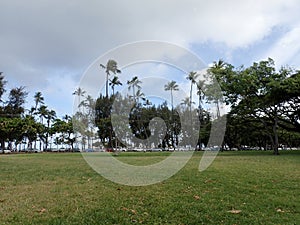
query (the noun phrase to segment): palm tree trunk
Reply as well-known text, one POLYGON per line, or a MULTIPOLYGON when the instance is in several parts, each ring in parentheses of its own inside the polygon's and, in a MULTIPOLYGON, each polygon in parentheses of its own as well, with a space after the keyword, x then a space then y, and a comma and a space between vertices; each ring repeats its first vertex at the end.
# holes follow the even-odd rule
POLYGON ((172 88, 171 90, 171 106, 173 112, 173 97, 172 88))
POLYGON ((108 97, 108 73, 106 73, 106 97, 108 97))
POLYGON ((175 127, 174 128, 173 113, 174 109, 173 104, 173 93, 171 88, 171 142, 174 149, 175 151, 174 141, 175 127))
POLYGON ((133 96, 134 102, 136 102, 135 91, 134 84, 132 87, 133 92, 133 96))
POLYGON ((190 96, 190 103, 189 107, 190 109, 190 113, 192 110, 192 87, 193 83, 191 83, 190 96))
POLYGON ((201 129, 201 125, 202 113, 201 98, 201 92, 199 92, 199 104, 198 102, 199 106, 198 104, 199 116, 199 136, 198 140, 199 150, 202 150, 201 139, 201 134, 200 136, 201 129))

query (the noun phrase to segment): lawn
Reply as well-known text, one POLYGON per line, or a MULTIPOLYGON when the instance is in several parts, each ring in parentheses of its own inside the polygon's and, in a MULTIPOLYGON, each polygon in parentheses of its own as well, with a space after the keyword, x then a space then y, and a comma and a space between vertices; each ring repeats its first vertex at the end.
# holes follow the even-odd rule
MULTIPOLYGON (((283 151, 280 156, 274 156, 269 152, 256 152, 224 152, 219 154, 211 166, 203 172, 198 172, 198 166, 202 153, 197 152, 181 171, 166 181, 151 186, 137 187, 125 186, 113 183, 103 178, 91 169, 79 153, 56 153, 5 155, 0 155, 0 224, 300 224, 300 151, 283 151)), ((166 157, 168 153, 122 153, 118 156, 119 160, 132 164, 147 164, 158 161, 166 157)))

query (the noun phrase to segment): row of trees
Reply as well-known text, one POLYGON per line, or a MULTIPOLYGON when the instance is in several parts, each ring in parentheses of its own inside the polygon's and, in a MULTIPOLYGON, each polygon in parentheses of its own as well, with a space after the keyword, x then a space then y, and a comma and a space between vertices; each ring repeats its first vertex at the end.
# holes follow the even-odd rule
POLYGON ((34 105, 29 109, 25 109, 24 105, 28 94, 23 87, 17 87, 10 90, 9 89, 8 98, 4 100, 4 93, 7 91, 5 87, 7 82, 1 72, 0 77, 0 99, 1 103, 0 110, 0 139, 1 149, 8 149, 16 151, 37 149, 44 150, 51 147, 52 143, 57 146, 64 144, 70 145, 73 149, 73 145, 75 142, 75 138, 73 131, 72 118, 66 115, 64 118, 60 119, 56 117, 56 111, 48 109, 44 102, 44 98, 41 92, 36 92, 34 96, 34 105))
POLYGON ((280 147, 300 146, 300 106, 300 72, 285 67, 277 71, 273 59, 268 59, 263 61, 257 62, 247 68, 243 67, 236 68, 232 65, 221 60, 213 63, 204 76, 200 76, 196 70, 187 74, 186 78, 190 83, 190 92, 189 97, 183 99, 180 104, 174 105, 173 96, 179 89, 177 82, 173 80, 165 84, 164 89, 169 92, 171 107, 165 102, 154 105, 144 95, 139 77, 135 76, 124 84, 119 79, 120 70, 116 61, 110 60, 104 65, 100 65, 106 75, 106 85, 105 94, 94 99, 80 87, 74 91, 73 95, 77 96, 78 104, 78 111, 73 117, 67 116, 62 119, 58 119, 54 110, 49 110, 40 91, 35 94, 33 106, 29 109, 24 108, 27 93, 23 87, 14 88, 9 91, 7 99, 3 99, 6 83, 4 76, 0 73, 0 136, 1 148, 15 148, 23 143, 29 149, 33 148, 46 149, 53 143, 57 145, 66 144, 72 148, 80 141, 83 148, 103 145, 107 147, 115 147, 127 145, 149 147, 174 148, 191 145, 191 143, 198 143, 194 147, 199 149, 207 145, 213 123, 227 116, 227 126, 222 149, 236 149, 252 148, 265 149, 272 148, 277 155, 280 147), (128 94, 124 97, 116 91, 116 86, 127 85, 128 94), (161 139, 151 139, 151 134, 155 136, 157 126, 165 130, 161 139), (225 115, 221 115, 220 108, 223 102, 230 106, 230 111, 225 115), (213 115, 207 111, 207 103, 214 104, 217 114, 213 115), (164 121, 164 125, 158 120, 152 120, 158 117, 164 121), (188 142, 194 138, 198 138, 196 142, 188 142), (183 131, 182 127, 190 127, 183 131), (193 98, 197 96, 196 104, 193 98), (109 87, 112 91, 109 96, 109 87), (221 90, 215 90, 220 86, 221 90))
POLYGON ((188 134, 181 134, 182 121, 179 116, 190 118, 186 123, 189 123, 190 133, 197 136, 198 141, 197 146, 201 149, 202 143, 206 145, 209 137, 210 123, 210 114, 204 110, 202 106, 203 90, 203 81, 197 81, 198 74, 195 72, 190 72, 186 78, 191 82, 191 90, 189 98, 182 99, 181 104, 174 106, 173 99, 173 93, 179 90, 178 84, 174 80, 166 83, 164 89, 170 92, 171 108, 169 108, 166 101, 156 106, 152 104, 142 91, 140 78, 136 76, 126 82, 128 90, 128 94, 124 96, 114 90, 116 86, 123 85, 118 76, 121 72, 117 65, 117 61, 110 60, 104 65, 99 65, 106 72, 106 82, 105 95, 101 95, 95 100, 83 90, 79 87, 74 93, 77 97, 78 101, 78 109, 75 115, 77 125, 75 125, 81 136, 89 140, 96 127, 100 141, 105 147, 114 147, 128 145, 139 147, 151 147, 174 148, 177 146, 187 146, 192 144, 188 142, 188 134), (159 141, 142 141, 149 139, 150 135, 155 133, 155 128, 160 124, 152 124, 152 130, 150 127, 151 120, 158 117, 165 121, 166 132, 163 138, 159 141), (193 93, 192 89, 195 84, 197 88, 198 100, 198 109, 192 107, 194 103, 192 99, 193 93), (115 131, 119 129, 123 131, 121 136, 115 131), (201 121, 202 132, 198 134, 200 123, 201 121), (188 115, 197 115, 195 119, 188 115), (109 86, 112 90, 109 96, 109 86), (118 119, 111 118, 118 116, 118 119), (120 109, 116 111, 116 108, 120 109))
MULTIPOLYGON (((222 100, 232 107, 228 115, 228 122, 225 142, 230 148, 235 147, 240 149, 244 146, 257 146, 265 149, 270 148, 274 150, 274 154, 279 154, 278 149, 285 146, 300 146, 300 72, 287 67, 283 67, 277 72, 274 61, 270 59, 254 63, 247 68, 242 67, 236 68, 232 65, 221 60, 215 63, 207 72, 213 74, 220 85, 223 93, 222 100)), ((220 99, 215 95, 216 100, 220 99)))
MULTIPOLYGON (((146 139, 151 135, 150 122, 155 116, 163 119, 167 128, 165 138, 159 143, 152 143, 152 145, 163 147, 167 146, 175 148, 186 134, 180 133, 181 123, 179 115, 195 112, 198 116, 197 122, 194 118, 190 119, 190 136, 200 128, 194 125, 198 123, 201 128, 199 134, 197 147, 200 148, 207 143, 210 132, 211 123, 221 118, 220 106, 223 101, 230 106, 230 110, 226 115, 228 122, 222 149, 245 149, 243 148, 274 149, 274 154, 278 154, 279 147, 290 146, 299 146, 300 122, 299 118, 300 84, 299 72, 285 66, 277 72, 273 59, 269 59, 257 62, 247 68, 241 67, 236 68, 232 65, 221 60, 215 63, 207 70, 206 79, 199 79, 199 74, 195 71, 190 72, 186 77, 190 82, 190 97, 182 100, 182 104, 173 106, 173 93, 179 90, 177 82, 172 80, 165 85, 165 90, 170 92, 171 109, 165 103, 155 106, 145 97, 141 89, 141 82, 137 76, 127 81, 128 89, 132 94, 125 96, 115 93, 115 86, 122 85, 117 75, 122 72, 117 66, 117 61, 109 60, 105 66, 100 67, 105 69, 106 77, 106 96, 102 95, 93 102, 94 116, 91 125, 95 125, 98 129, 99 138, 103 144, 109 147, 119 146, 126 142, 126 138, 131 132, 136 139, 146 139), (112 124, 112 106, 117 101, 120 108, 130 107, 129 124, 123 124, 120 129, 126 130, 124 140, 119 140, 112 124), (216 116, 212 117, 204 108, 207 103, 215 104, 216 116), (198 108, 191 107, 195 104, 193 97, 196 92, 198 99, 198 108), (110 86, 113 94, 108 95, 110 86), (215 91, 220 84, 221 91, 215 91), (216 77, 209 81, 208 77, 216 77), (196 90, 192 89, 196 85, 196 90)), ((189 143, 180 143, 185 146, 189 143)), ((129 116, 124 113, 124 117, 129 116)))

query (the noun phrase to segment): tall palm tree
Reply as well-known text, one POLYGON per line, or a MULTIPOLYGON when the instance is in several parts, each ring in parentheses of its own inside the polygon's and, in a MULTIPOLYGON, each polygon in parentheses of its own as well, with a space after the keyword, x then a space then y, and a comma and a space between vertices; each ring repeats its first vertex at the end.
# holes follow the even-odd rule
MULTIPOLYGON (((190 107, 191 102, 190 101, 190 97, 184 97, 186 98, 182 99, 181 105, 185 105, 184 106, 190 107)), ((192 104, 195 104, 195 102, 192 102, 192 104)))
POLYGON ((115 94, 114 91, 114 87, 117 85, 122 85, 122 84, 117 76, 114 76, 112 80, 111 78, 110 81, 109 85, 112 87, 113 95, 115 94))
POLYGON ((44 104, 44 97, 43 97, 41 92, 36 92, 34 96, 35 106, 35 110, 37 110, 38 105, 40 105, 44 104))
POLYGON ((217 60, 219 61, 214 61, 213 64, 213 68, 219 69, 223 69, 226 65, 225 61, 221 59, 217 60))
MULTIPOLYGON (((44 127, 44 131, 41 131, 43 132, 39 134, 39 136, 41 140, 43 139, 45 143, 45 147, 47 148, 48 142, 49 131, 50 127, 50 123, 56 116, 56 114, 54 110, 48 110, 46 105, 41 105, 38 109, 37 115, 38 114, 40 118, 40 122, 44 127), (44 125, 44 120, 42 119, 46 119, 46 125, 44 125), (45 136, 43 135, 46 134, 45 136)), ((40 151, 42 145, 40 141, 40 143, 40 151)))
POLYGON ((173 91, 178 91, 179 89, 177 83, 176 85, 176 81, 172 81, 168 82, 164 87, 165 92, 166 91, 170 91, 171 95, 171 100, 172 112, 173 110, 173 91))
POLYGON ((38 110, 37 114, 39 115, 40 119, 40 123, 43 124, 43 118, 44 118, 46 119, 48 111, 47 106, 43 105, 41 105, 38 110))
POLYGON ((136 95, 137 93, 135 91, 136 87, 139 91, 141 88, 140 84, 142 83, 138 78, 136 75, 135 77, 134 77, 129 81, 127 81, 128 88, 129 92, 132 88, 133 94, 133 96, 132 96, 135 102, 136 102, 136 95))
POLYGON ((142 99, 143 101, 147 101, 146 100, 145 96, 143 92, 141 92, 140 88, 136 93, 136 97, 137 103, 139 103, 139 99, 142 99))
POLYGON ((190 112, 191 110, 192 104, 192 100, 193 86, 196 82, 196 78, 197 79, 199 75, 198 76, 197 72, 193 71, 189 73, 186 78, 187 80, 191 81, 190 94, 190 102, 189 107, 190 105, 190 112))
POLYGON ((177 86, 176 81, 172 81, 168 82, 164 87, 165 92, 166 91, 170 91, 171 95, 171 105, 172 109, 171 114, 171 136, 172 144, 175 151, 175 143, 174 145, 176 137, 174 137, 175 133, 175 125, 173 119, 173 113, 174 109, 173 102, 173 91, 178 91, 179 89, 178 84, 177 86))
POLYGON ((81 108, 81 111, 79 115, 83 115, 81 114, 85 113, 84 107, 85 109, 88 105, 87 100, 85 99, 83 100, 79 103, 78 107, 81 108))
POLYGON ((47 121, 46 137, 45 140, 45 149, 49 148, 48 147, 48 139, 50 132, 50 125, 51 121, 53 121, 56 117, 56 112, 53 110, 46 110, 47 114, 46 112, 46 117, 45 117, 47 121))
POLYGON ((81 107, 79 106, 81 102, 81 97, 85 97, 84 96, 86 92, 86 90, 85 92, 82 88, 78 87, 72 94, 73 95, 77 95, 78 97, 78 107, 81 107))
MULTIPOLYGON (((202 102, 204 95, 204 91, 203 91, 205 83, 203 80, 199 80, 196 84, 197 88, 197 94, 199 98, 198 101, 198 110, 199 126, 199 132, 201 129, 201 123, 203 115, 203 111, 202 102)), ((198 145, 200 151, 202 149, 201 138, 200 134, 198 140, 198 145)))
POLYGON ((94 112, 96 102, 95 101, 92 97, 91 95, 88 95, 85 100, 85 105, 88 109, 88 115, 91 116, 93 115, 93 110, 94 112))
POLYGON ((200 113, 200 110, 202 110, 202 102, 204 95, 204 91, 203 91, 205 83, 203 80, 199 80, 196 84, 197 88, 198 102, 198 108, 200 113))
POLYGON ((102 64, 100 64, 100 67, 104 69, 105 69, 106 75, 106 97, 108 97, 108 84, 109 78, 111 71, 113 74, 120 73, 122 72, 120 71, 122 70, 118 69, 117 62, 114 60, 110 59, 105 66, 102 64))
MULTIPOLYGON (((209 86, 210 87, 207 91, 211 96, 208 97, 215 103, 217 110, 217 118, 220 118, 220 101, 222 98, 223 97, 219 90, 215 90, 218 85, 219 84, 214 83, 209 86)), ((215 77, 216 78, 219 76, 220 72, 226 68, 228 64, 227 64, 221 59, 216 62, 215 60, 209 70, 215 77)), ((216 82, 215 78, 213 81, 216 82)))
POLYGON ((95 122, 94 112, 95 108, 96 101, 91 97, 93 96, 88 95, 85 100, 87 109, 88 109, 87 115, 88 117, 87 125, 88 125, 86 134, 88 139, 88 146, 91 148, 93 148, 93 142, 92 138, 93 130, 93 126, 95 122))

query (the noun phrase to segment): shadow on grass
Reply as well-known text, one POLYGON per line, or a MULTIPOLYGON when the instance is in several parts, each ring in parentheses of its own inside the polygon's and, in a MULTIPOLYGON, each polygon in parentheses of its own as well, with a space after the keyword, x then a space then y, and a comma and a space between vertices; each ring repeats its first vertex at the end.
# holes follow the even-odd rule
MULTIPOLYGON (((273 154, 273 150, 261 151, 251 150, 247 150, 245 151, 227 151, 219 152, 219 155, 224 156, 268 156, 272 155, 277 156, 273 154)), ((280 150, 278 156, 291 155, 296 155, 300 156, 300 150, 280 150)))

